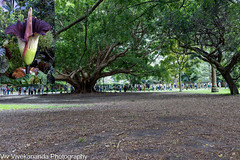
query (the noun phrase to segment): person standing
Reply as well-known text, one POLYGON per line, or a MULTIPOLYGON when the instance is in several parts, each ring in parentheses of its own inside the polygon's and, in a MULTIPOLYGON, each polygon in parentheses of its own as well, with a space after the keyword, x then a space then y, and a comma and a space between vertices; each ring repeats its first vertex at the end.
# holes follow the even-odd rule
POLYGON ((36 95, 37 90, 35 86, 34 89, 34 95, 36 95))
POLYGON ((33 85, 30 89, 31 91, 31 95, 33 95, 34 90, 33 85))
POLYGON ((44 94, 44 85, 42 85, 41 92, 42 90, 42 94, 44 94))
POLYGON ((9 92, 10 90, 8 86, 6 86, 7 95, 9 95, 9 92))
POLYGON ((124 88, 124 92, 128 91, 127 90, 127 85, 125 83, 124 88))
POLYGON ((21 95, 21 87, 19 87, 18 90, 18 94, 21 95))
POLYGON ((194 84, 195 90, 197 90, 197 83, 194 84))
POLYGON ((3 95, 6 95, 6 89, 3 85, 2 89, 3 95))
POLYGON ((177 87, 176 83, 174 83, 174 89, 178 88, 177 87))
POLYGON ((26 87, 23 87, 23 91, 24 95, 26 95, 27 89, 26 87))
POLYGON ((31 88, 32 87, 28 86, 28 95, 32 94, 31 93, 31 88))
POLYGON ((49 89, 47 85, 46 88, 46 94, 48 94, 49 89))
POLYGON ((120 84, 119 86, 119 92, 121 92, 121 88, 122 88, 120 84))
POLYGON ((53 86, 51 86, 51 91, 53 95, 53 86))
POLYGON ((41 90, 39 86, 38 88, 38 95, 40 95, 40 90, 41 90))
POLYGON ((218 87, 221 88, 221 82, 219 80, 218 87))
MULTIPOLYGON (((65 85, 65 92, 68 93, 68 87, 69 86, 65 85)), ((101 89, 101 88, 100 87, 100 89, 101 89)))
POLYGON ((14 95, 13 94, 13 87, 11 85, 10 90, 10 94, 14 95))
POLYGON ((55 94, 57 94, 57 86, 54 87, 55 91, 55 94))
POLYGON ((60 87, 60 94, 62 94, 62 87, 60 87))

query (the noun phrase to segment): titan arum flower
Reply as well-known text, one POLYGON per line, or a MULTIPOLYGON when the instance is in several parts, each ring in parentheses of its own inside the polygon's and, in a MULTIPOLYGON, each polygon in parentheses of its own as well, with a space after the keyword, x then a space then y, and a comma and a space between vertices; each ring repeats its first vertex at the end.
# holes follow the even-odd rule
POLYGON ((6 28, 5 33, 8 34, 12 34, 16 36, 17 36, 18 40, 19 49, 22 56, 22 58, 26 65, 30 65, 33 62, 37 49, 39 37, 41 35, 47 35, 44 33, 48 32, 51 28, 49 24, 48 23, 33 17, 32 16, 32 8, 30 8, 28 14, 28 18, 22 24, 18 19, 18 22, 6 28))

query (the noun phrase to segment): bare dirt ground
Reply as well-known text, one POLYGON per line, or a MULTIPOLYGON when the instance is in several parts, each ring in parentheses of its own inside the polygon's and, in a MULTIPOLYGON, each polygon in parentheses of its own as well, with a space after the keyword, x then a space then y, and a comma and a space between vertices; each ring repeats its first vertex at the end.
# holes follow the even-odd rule
POLYGON ((22 96, 0 97, 0 104, 11 103, 18 104, 22 103, 33 104, 72 104, 73 106, 80 105, 81 107, 46 109, 33 109, 2 111, 0 113, 0 154, 10 154, 47 155, 54 154, 61 155, 75 155, 84 154, 90 159, 100 160, 105 159, 159 159, 180 160, 209 159, 214 160, 222 159, 227 160, 231 159, 235 160, 240 159, 240 96, 212 95, 206 95, 179 93, 97 93, 99 94, 74 95, 67 94, 57 95, 27 96, 22 96))

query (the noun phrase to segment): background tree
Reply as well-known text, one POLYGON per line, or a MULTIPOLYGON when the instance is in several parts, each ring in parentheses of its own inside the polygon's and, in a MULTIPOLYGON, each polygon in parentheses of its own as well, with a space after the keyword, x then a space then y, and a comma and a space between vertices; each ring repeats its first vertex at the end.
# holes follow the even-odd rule
POLYGON ((171 42, 169 45, 169 51, 170 52, 166 53, 164 60, 163 59, 162 63, 165 64, 170 71, 171 74, 172 72, 173 77, 177 77, 178 76, 179 87, 179 91, 182 92, 182 72, 184 71, 186 64, 190 59, 188 58, 191 56, 187 55, 186 54, 186 50, 179 47, 178 47, 176 42, 172 41, 171 42))
POLYGON ((187 83, 194 82, 199 82, 203 83, 203 82, 207 83, 210 82, 210 67, 209 63, 205 62, 201 60, 197 59, 197 64, 196 61, 196 57, 192 56, 190 57, 191 61, 186 64, 186 67, 185 74, 188 78, 189 79, 185 82, 187 83), (193 58, 195 59, 192 59, 193 58))
POLYGON ((167 66, 162 63, 158 64, 157 64, 152 67, 152 71, 151 69, 149 73, 149 70, 148 72, 151 76, 153 80, 153 81, 158 82, 163 82, 161 83, 167 82, 165 83, 171 82, 171 77, 170 73, 169 68, 165 67, 167 66))
POLYGON ((201 59, 208 62, 214 66, 221 74, 224 78, 228 84, 232 94, 240 94, 231 74, 233 71, 236 65, 238 65, 240 61, 240 54, 239 47, 240 41, 239 37, 240 33, 239 24, 239 16, 240 3, 235 1, 223 0, 216 1, 212 0, 201 0, 199 1, 187 1, 183 7, 172 10, 166 19, 169 19, 165 24, 166 30, 169 34, 169 38, 174 39, 178 41, 180 47, 187 49, 189 53, 197 55, 201 59))

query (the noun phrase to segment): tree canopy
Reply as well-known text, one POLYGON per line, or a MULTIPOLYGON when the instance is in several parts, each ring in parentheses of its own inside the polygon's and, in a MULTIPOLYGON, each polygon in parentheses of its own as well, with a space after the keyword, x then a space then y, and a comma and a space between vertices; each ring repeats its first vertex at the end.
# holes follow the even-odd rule
MULTIPOLYGON (((98 80, 104 77, 119 74, 128 74, 140 78, 153 77, 158 80, 164 82, 168 82, 178 79, 185 82, 204 81, 209 78, 201 78, 200 75, 208 75, 203 71, 210 65, 217 69, 217 71, 228 84, 232 94, 239 94, 236 84, 239 78, 240 60, 240 34, 239 21, 240 2, 232 0, 136 0, 129 1, 125 0, 56 0, 55 1, 47 0, 35 1, 31 0, 22 2, 20 8, 32 6, 35 8, 35 15, 52 24, 53 36, 55 39, 55 57, 51 60, 55 62, 56 74, 56 79, 65 81, 73 85, 77 92, 94 92, 94 86, 98 80), (55 7, 55 12, 47 13, 55 7)), ((6 25, 17 19, 22 19, 26 13, 19 9, 9 8, 9 12, 4 12, 0 10, 1 14, 1 19, 0 28, 2 32, 6 25), (11 10, 20 13, 12 15, 11 10)), ((6 35, 1 34, 1 38, 0 45, 2 45, 6 35)), ((48 38, 46 38, 41 45, 44 49, 48 38)))
MULTIPOLYGON (((142 73, 145 69, 149 71, 149 67, 145 67, 150 64, 160 55, 164 56, 172 52, 165 61, 171 61, 177 65, 173 66, 183 71, 183 66, 188 60, 190 54, 194 55, 195 59, 200 59, 206 61, 214 66, 218 70, 228 83, 232 94, 238 94, 238 90, 234 81, 240 75, 236 75, 239 63, 239 35, 239 21, 238 17, 239 13, 239 3, 227 0, 213 1, 215 0, 184 1, 161 1, 157 0, 149 1, 125 1, 121 0, 113 1, 109 0, 87 1, 77 1, 59 0, 55 2, 56 4, 56 32, 55 36, 57 40, 55 44, 56 46, 57 62, 59 70, 59 79, 65 80, 77 87, 85 84, 90 82, 92 87, 99 78, 116 74, 121 73, 133 74, 142 73), (175 54, 172 46, 173 39, 176 44, 175 47, 175 54), (231 73, 235 73, 236 78, 232 78, 231 73), (177 61, 173 62, 174 58, 177 61)), ((85 92, 86 88, 79 87, 78 90, 85 92)))
MULTIPOLYGON (((108 0, 100 5, 95 12, 88 12, 92 10, 91 5, 95 6, 99 1, 94 5, 89 0, 87 3, 76 1, 71 2, 67 1, 62 1, 56 2, 56 16, 58 20, 58 25, 56 25, 56 32, 58 36, 56 43, 56 63, 64 74, 60 74, 56 79, 62 79, 67 81, 80 91, 84 92, 89 89, 78 86, 85 86, 84 84, 89 83, 91 91, 94 85, 99 78, 121 73, 127 73, 134 74, 141 68, 142 69, 154 58, 154 54, 164 43, 155 34, 154 37, 148 29, 149 22, 143 20, 147 17, 142 17, 142 9, 133 7, 127 2, 108 0), (72 24, 72 21, 68 22, 69 17, 78 17, 79 14, 88 15, 85 19, 58 35, 58 33, 68 26, 72 24), (66 12, 62 12, 62 7, 65 7, 66 12)), ((145 7, 143 11, 147 13, 149 8, 145 7)))

